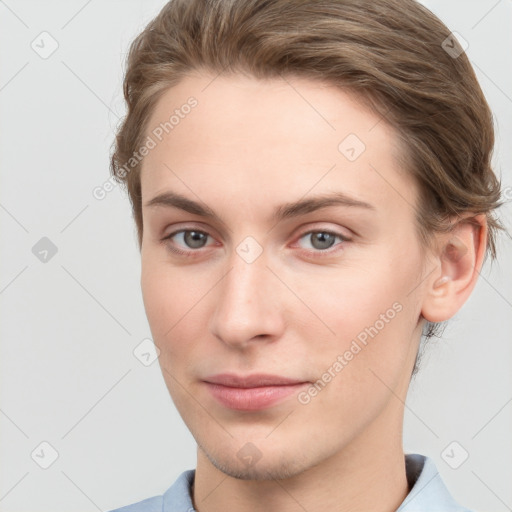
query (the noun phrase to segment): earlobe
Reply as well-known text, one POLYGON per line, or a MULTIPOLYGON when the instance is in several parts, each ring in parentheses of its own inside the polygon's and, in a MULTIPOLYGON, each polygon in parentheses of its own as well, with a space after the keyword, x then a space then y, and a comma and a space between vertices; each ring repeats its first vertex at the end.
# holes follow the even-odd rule
POLYGON ((434 259, 435 270, 431 272, 430 278, 426 281, 426 290, 422 310, 422 315, 428 322, 443 322, 454 316, 457 311, 462 307, 474 288, 482 265, 485 252, 487 236, 487 227, 486 216, 482 214, 474 217, 459 220, 448 234, 439 234, 439 240, 438 251, 434 259))

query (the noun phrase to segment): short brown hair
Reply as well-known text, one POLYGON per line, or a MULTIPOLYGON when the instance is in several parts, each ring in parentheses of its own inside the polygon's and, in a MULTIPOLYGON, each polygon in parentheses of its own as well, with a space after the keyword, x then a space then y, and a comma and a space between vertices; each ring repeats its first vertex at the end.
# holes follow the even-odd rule
POLYGON ((428 242, 430 232, 446 229, 446 221, 464 214, 486 213, 488 222, 488 251, 495 258, 495 235, 501 225, 492 213, 500 204, 500 183, 491 168, 494 134, 492 114, 468 59, 449 29, 425 7, 412 0, 170 0, 132 43, 128 55, 123 89, 128 111, 118 131, 111 160, 111 171, 115 179, 127 186, 141 247, 143 232, 140 175, 140 163, 126 173, 126 163, 143 143, 148 122, 157 101, 168 88, 176 84, 190 72, 204 70, 215 74, 243 72, 258 78, 297 76, 328 82, 355 94, 394 128, 404 149, 401 161, 415 177, 420 193, 417 218, 421 238, 428 242))

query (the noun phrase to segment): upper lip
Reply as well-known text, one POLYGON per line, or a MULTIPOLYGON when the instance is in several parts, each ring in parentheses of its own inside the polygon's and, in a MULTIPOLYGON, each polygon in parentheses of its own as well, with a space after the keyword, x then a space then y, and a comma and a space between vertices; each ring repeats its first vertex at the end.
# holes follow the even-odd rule
POLYGON ((267 386, 290 385, 307 382, 302 380, 285 377, 277 375, 265 374, 255 374, 243 376, 239 376, 234 374, 225 373, 209 376, 203 380, 210 383, 218 384, 230 387, 243 388, 250 388, 267 386))

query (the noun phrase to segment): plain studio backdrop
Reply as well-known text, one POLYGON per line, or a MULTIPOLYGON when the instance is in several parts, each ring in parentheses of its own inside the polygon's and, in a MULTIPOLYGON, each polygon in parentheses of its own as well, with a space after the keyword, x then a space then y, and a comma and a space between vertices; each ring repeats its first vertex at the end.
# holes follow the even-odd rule
MULTIPOLYGON (((1 195, 0 200, 1 244, 0 300, 1 304, 0 511, 61 512, 107 510, 164 492, 182 471, 195 467, 196 445, 171 402, 156 360, 151 365, 142 355, 150 333, 140 293, 140 259, 127 196, 117 187, 99 201, 92 191, 109 179, 109 151, 115 128, 124 111, 121 89, 124 58, 131 40, 164 5, 164 0, 78 0, 68 1, 0 0, 1 195)), ((502 236, 498 245, 499 261, 492 266, 487 262, 471 299, 449 324, 442 339, 431 342, 405 404, 405 451, 423 453, 433 457, 445 482, 458 500, 475 510, 503 512, 512 509, 512 343, 512 243, 502 236)), ((510 200, 512 196, 512 78, 512 2, 508 0, 429 0, 424 3, 468 43, 467 52, 495 115, 497 141, 494 162, 510 200)), ((501 210, 501 216, 512 232, 510 201, 501 210)))

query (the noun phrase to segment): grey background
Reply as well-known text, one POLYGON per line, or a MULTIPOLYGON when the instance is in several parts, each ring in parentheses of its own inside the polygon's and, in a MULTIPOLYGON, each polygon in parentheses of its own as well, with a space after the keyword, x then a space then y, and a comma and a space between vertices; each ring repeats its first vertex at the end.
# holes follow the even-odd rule
MULTIPOLYGON (((140 261, 127 197, 117 188, 100 201, 94 198, 91 191, 109 178, 108 157, 115 127, 124 110, 121 92, 122 64, 130 41, 160 9, 164 0, 46 1, 0 0, 0 204, 1 254, 0 303, 2 308, 0 370, 0 511, 104 511, 164 492, 182 471, 195 467, 195 443, 170 401, 157 361, 145 367, 132 352, 150 334, 140 292, 140 261), (41 46, 42 31, 47 31, 59 46, 51 56, 43 58, 30 47, 33 41, 41 46), (32 252, 35 245, 45 236, 58 248, 44 263, 32 252), (53 450, 59 457, 46 470, 39 466, 50 463, 53 450)), ((487 263, 473 296, 449 325, 442 340, 435 341, 427 351, 420 374, 412 384, 406 410, 404 449, 433 457, 449 489, 466 506, 483 511, 512 511, 512 380, 511 363, 512 301, 511 242, 503 236, 499 244, 500 261, 492 266, 487 263), (441 454, 454 441, 449 450, 452 465, 468 451, 469 458, 455 470, 441 454)), ((512 71, 512 0, 449 1, 431 0, 424 3, 470 44, 467 51, 496 117, 497 139, 495 167, 512 199, 512 71)), ((510 201, 502 210, 502 217, 512 231, 510 201)), ((43 46, 48 51, 52 40, 46 39, 43 46)))

